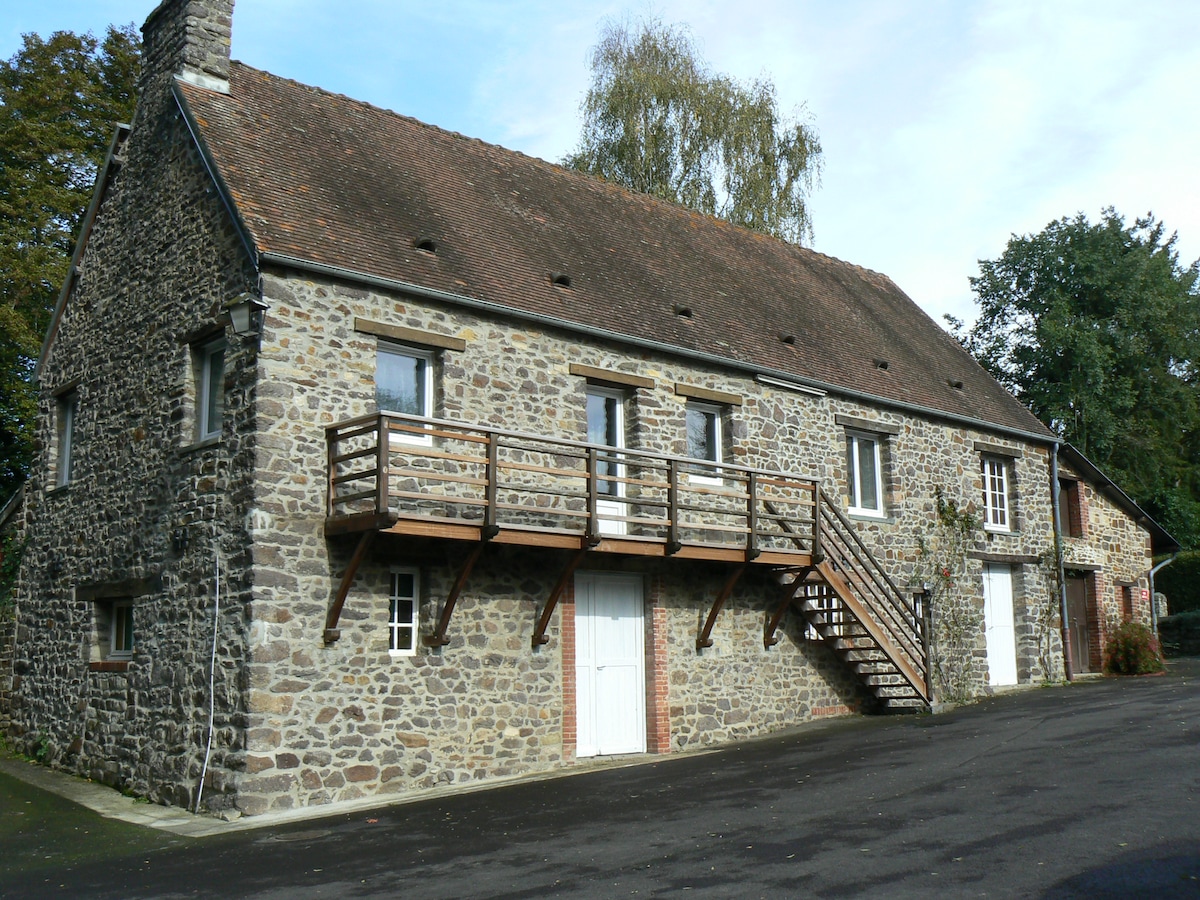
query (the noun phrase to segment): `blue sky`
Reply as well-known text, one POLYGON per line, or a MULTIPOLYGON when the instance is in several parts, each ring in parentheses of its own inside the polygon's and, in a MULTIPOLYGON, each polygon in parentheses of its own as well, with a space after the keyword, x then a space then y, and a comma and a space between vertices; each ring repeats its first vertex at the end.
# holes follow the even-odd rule
MULTIPOLYGON (((751 6, 711 0, 660 0, 653 5, 595 0, 421 0, 237 0, 232 55, 250 65, 386 107, 451 130, 557 162, 572 147, 579 132, 579 107, 588 83, 587 57, 605 20, 656 14, 666 22, 686 24, 712 68, 742 79, 770 76, 785 111, 803 105, 821 137, 826 161, 821 185, 812 198, 816 250, 885 273, 937 320, 946 312, 971 320, 975 311, 968 282, 980 259, 998 257, 1010 235, 1037 232, 1053 219, 1084 211, 1093 221, 1108 204, 1131 219, 1151 211, 1178 234, 1181 260, 1200 258, 1200 119, 1195 113, 1200 77, 1200 4, 1190 0, 1151 0, 1138 4, 1100 0, 837 0, 760 0, 751 6)), ((103 31, 108 23, 142 23, 157 0, 0 0, 0 57, 13 56, 24 32, 103 31)))

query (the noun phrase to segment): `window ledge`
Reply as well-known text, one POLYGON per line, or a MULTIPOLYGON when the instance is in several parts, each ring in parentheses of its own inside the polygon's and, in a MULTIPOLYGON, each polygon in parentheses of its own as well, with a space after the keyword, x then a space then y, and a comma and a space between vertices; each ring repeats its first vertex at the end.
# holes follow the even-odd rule
POLYGON ((47 488, 45 492, 46 496, 64 495, 69 493, 71 484, 69 483, 57 484, 47 488))
POLYGON ((94 661, 90 662, 88 667, 90 671, 99 672, 127 672, 131 660, 123 659, 108 659, 110 660, 94 661))
POLYGON ((181 453, 188 454, 210 448, 222 444, 223 439, 222 435, 214 435, 194 442, 181 448, 181 453))
POLYGON ((894 516, 868 511, 848 509, 846 512, 847 517, 854 521, 859 521, 880 524, 893 524, 897 521, 894 516))

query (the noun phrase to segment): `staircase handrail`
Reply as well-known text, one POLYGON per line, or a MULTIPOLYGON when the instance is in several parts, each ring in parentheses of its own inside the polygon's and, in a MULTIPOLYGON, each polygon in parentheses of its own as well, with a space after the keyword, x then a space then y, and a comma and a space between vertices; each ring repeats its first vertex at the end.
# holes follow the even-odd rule
POLYGON ((928 679, 928 667, 923 648, 922 619, 915 606, 910 606, 902 593, 859 536, 853 524, 821 488, 819 493, 824 512, 824 527, 858 551, 853 559, 847 559, 837 540, 822 540, 822 548, 828 557, 845 573, 843 577, 864 595, 860 599, 877 618, 895 644, 897 651, 902 652, 916 669, 928 679), (885 601, 888 608, 879 608, 885 601), (861 583, 865 578, 869 583, 861 583))

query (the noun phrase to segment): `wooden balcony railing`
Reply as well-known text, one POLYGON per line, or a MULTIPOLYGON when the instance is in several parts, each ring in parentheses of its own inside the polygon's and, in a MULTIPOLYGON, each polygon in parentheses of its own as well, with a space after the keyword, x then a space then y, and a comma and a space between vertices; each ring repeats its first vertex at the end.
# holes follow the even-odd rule
MULTIPOLYGON (((444 645, 456 595, 485 541, 572 549, 608 552, 776 565, 794 574, 794 586, 765 627, 764 644, 769 647, 787 606, 796 603, 872 689, 889 703, 906 700, 905 684, 918 701, 928 700, 928 657, 922 610, 896 586, 860 539, 856 529, 813 479, 726 463, 722 464, 392 413, 378 413, 339 423, 327 429, 328 479, 326 534, 363 533, 327 622, 326 640, 336 639, 336 622, 354 572, 373 531, 478 542, 446 604, 437 632, 426 641, 444 645), (818 578, 834 592, 816 604, 802 589, 806 578, 818 578), (875 662, 876 651, 891 663, 875 662)), ((704 647, 722 604, 745 565, 738 565, 715 602, 696 646, 704 647)), ((547 602, 535 631, 534 644, 541 643, 555 602, 547 602)))
POLYGON ((797 564, 819 554, 820 512, 817 481, 783 473, 605 446, 392 413, 379 413, 353 419, 328 427, 328 501, 326 531, 330 534, 376 529, 418 535, 566 547, 589 547, 617 552, 797 564))

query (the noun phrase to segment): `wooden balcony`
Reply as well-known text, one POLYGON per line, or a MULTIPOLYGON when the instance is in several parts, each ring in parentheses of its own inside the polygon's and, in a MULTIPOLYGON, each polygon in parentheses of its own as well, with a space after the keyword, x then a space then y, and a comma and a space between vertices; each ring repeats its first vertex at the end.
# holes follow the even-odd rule
POLYGON ((325 641, 337 641, 339 617, 353 578, 375 535, 385 533, 473 543, 431 633, 422 637, 429 646, 445 646, 456 601, 485 545, 495 543, 573 550, 533 628, 532 645, 545 644, 548 623, 574 569, 590 553, 711 560, 732 564, 696 640, 698 651, 713 644, 710 636, 722 607, 749 565, 772 565, 782 572, 780 601, 764 623, 763 644, 770 649, 786 612, 795 609, 887 708, 929 702, 927 624, 917 602, 900 592, 858 536, 857 530, 813 479, 771 471, 391 413, 377 413, 329 426, 326 536, 358 534, 360 539, 326 618, 325 641))
POLYGON ((329 478, 326 535, 372 531, 417 536, 627 554, 795 566, 809 565, 820 540, 818 482, 785 473, 676 457, 433 419, 384 412, 350 420, 327 428, 329 478))

